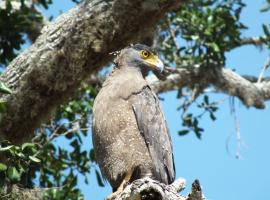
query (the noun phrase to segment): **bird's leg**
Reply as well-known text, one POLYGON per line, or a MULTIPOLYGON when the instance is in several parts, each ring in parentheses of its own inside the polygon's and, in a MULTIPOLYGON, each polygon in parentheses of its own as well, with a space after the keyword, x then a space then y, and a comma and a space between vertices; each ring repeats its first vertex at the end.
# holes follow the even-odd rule
POLYGON ((133 170, 131 170, 131 171, 127 173, 122 182, 115 192, 108 196, 107 196, 106 200, 112 200, 118 195, 122 192, 127 185, 131 178, 133 174, 133 170))

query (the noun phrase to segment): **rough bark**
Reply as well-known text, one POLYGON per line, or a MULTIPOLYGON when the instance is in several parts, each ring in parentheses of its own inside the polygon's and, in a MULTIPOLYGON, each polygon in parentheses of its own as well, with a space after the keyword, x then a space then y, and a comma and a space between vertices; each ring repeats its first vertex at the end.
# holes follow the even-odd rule
POLYGON ((248 76, 240 76, 235 72, 227 68, 221 67, 206 67, 202 65, 197 65, 193 66, 187 66, 178 68, 163 81, 161 82, 154 76, 148 77, 148 81, 157 93, 160 93, 172 90, 180 89, 184 87, 189 87, 191 88, 198 84, 203 88, 213 85, 217 90, 239 98, 247 107, 254 107, 260 109, 265 108, 264 100, 265 101, 270 99, 270 83, 269 79, 263 79, 261 83, 253 82, 255 78, 248 76))
POLYGON ((11 186, 6 186, 1 188, 0 195, 0 199, 3 200, 18 200, 16 199, 23 200, 42 200, 45 193, 48 189, 38 188, 31 189, 27 188, 21 188, 16 185, 9 185, 11 186))
MULTIPOLYGON (((192 185, 191 191, 186 197, 179 194, 185 187, 186 182, 184 179, 180 178, 170 185, 166 185, 152 179, 148 178, 143 178, 137 180, 126 186, 124 190, 116 196, 115 196, 114 200, 134 200, 143 199, 143 197, 148 197, 152 196, 157 197, 154 199, 165 200, 206 200, 202 192, 200 184, 196 179, 192 185)), ((16 199, 20 198, 22 200, 42 200, 44 195, 46 191, 51 190, 48 188, 44 188, 26 189, 20 188, 15 185, 8 190, 6 190, 2 193, 0 193, 0 198, 4 200, 5 199, 16 199)))
POLYGON ((166 200, 203 200, 205 199, 203 194, 202 193, 200 185, 198 180, 195 181, 192 185, 192 190, 190 194, 186 197, 183 196, 178 193, 183 190, 185 186, 185 181, 184 179, 180 179, 176 180, 173 184, 169 185, 166 185, 156 181, 149 178, 142 178, 144 179, 139 179, 135 181, 131 184, 126 187, 123 192, 116 196, 117 197, 113 200, 133 200, 142 199, 150 195, 155 197, 155 199, 166 200))
POLYGON ((55 109, 58 106, 70 97, 81 82, 103 66, 111 59, 110 52, 118 50, 131 43, 141 42, 148 43, 152 37, 155 25, 160 18, 167 12, 178 7, 184 1, 178 0, 124 0, 85 0, 75 8, 57 18, 55 22, 49 24, 44 27, 41 34, 33 45, 22 53, 15 59, 10 64, 1 77, 0 80, 6 83, 13 91, 12 95, 7 95, 3 97, 7 102, 7 108, 2 117, 0 130, 2 139, 5 138, 15 143, 21 143, 27 138, 32 135, 33 131, 43 122, 48 119, 55 109))

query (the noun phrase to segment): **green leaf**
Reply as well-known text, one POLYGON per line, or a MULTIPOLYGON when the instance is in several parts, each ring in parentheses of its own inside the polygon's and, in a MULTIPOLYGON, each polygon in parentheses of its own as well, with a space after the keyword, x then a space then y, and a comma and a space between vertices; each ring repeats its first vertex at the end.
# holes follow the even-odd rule
POLYGON ((189 130, 182 130, 177 133, 181 136, 187 135, 189 132, 189 130))
POLYGON ((210 45, 213 49, 215 52, 220 52, 220 50, 219 46, 215 43, 211 43, 210 45))
POLYGON ((96 169, 95 172, 97 180, 99 186, 104 187, 104 184, 100 174, 96 169))
POLYGON ((195 130, 195 134, 198 139, 201 139, 201 133, 200 132, 196 132, 195 130))
POLYGON ((96 158, 95 157, 94 149, 91 149, 89 154, 90 156, 90 160, 93 162, 95 162, 96 158))
POLYGON ((69 144, 74 148, 74 149, 79 148, 80 145, 77 139, 76 139, 74 140, 69 144))
POLYGON ((22 150, 26 149, 27 148, 31 148, 35 147, 35 144, 31 143, 24 143, 22 146, 22 150))
POLYGON ((12 93, 11 89, 10 89, 2 82, 0 82, 0 91, 1 93, 10 94, 12 93))
POLYGON ((25 158, 25 155, 21 152, 15 154, 17 155, 17 156, 21 158, 25 158))
POLYGON ((4 112, 6 108, 6 101, 2 100, 0 100, 0 113, 4 112))
POLYGON ((209 98, 206 94, 204 97, 204 101, 206 104, 207 106, 209 103, 209 98))
POLYGON ((42 161, 36 157, 33 156, 29 156, 29 159, 34 162, 36 163, 40 163, 42 161))
POLYGON ((5 184, 6 182, 6 176, 5 172, 0 172, 0 192, 1 190, 5 184))
POLYGON ((193 125, 195 128, 199 126, 198 125, 199 122, 197 118, 195 118, 193 122, 193 125))
POLYGON ((264 32, 267 37, 270 37, 270 33, 268 27, 264 24, 262 25, 263 29, 264 32))
POLYGON ((191 38, 193 40, 198 40, 199 38, 199 36, 197 35, 192 35, 191 38))
POLYGON ((0 164, 0 172, 3 171, 4 171, 8 168, 7 167, 5 164, 1 163, 0 164))
POLYGON ((270 10, 270 5, 267 5, 265 6, 261 9, 259 10, 262 12, 268 12, 266 11, 270 10))
POLYGON ((9 167, 7 171, 7 175, 9 179, 13 182, 18 182, 20 179, 20 175, 16 168, 14 167, 9 167))
POLYGON ((216 119, 216 118, 212 112, 210 112, 210 117, 214 122, 216 119))
POLYGON ((72 113, 73 111, 71 107, 69 106, 67 106, 64 111, 68 113, 72 113))
POLYGON ((14 145, 10 145, 5 147, 0 147, 0 151, 5 151, 9 150, 14 147, 14 145))

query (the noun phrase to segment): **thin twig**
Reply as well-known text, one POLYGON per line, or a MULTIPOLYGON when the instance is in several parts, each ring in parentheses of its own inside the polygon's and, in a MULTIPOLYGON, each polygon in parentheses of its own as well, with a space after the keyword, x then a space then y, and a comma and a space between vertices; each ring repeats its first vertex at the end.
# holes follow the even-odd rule
POLYGON ((41 146, 39 150, 35 155, 36 156, 40 154, 44 148, 45 147, 50 143, 58 136, 65 136, 73 132, 80 131, 78 130, 82 131, 89 130, 89 128, 80 128, 78 120, 76 120, 71 122, 65 123, 64 123, 56 127, 51 135, 47 141, 42 145, 39 146, 41 146), (63 125, 67 125, 65 124, 72 124, 72 128, 68 130, 61 134, 58 133, 59 131, 63 126, 63 125))
POLYGON ((171 25, 171 21, 168 15, 167 18, 167 24, 169 32, 174 44, 178 51, 180 48, 180 47, 178 43, 176 38, 176 34, 175 34, 177 29, 175 28, 173 29, 171 25))
POLYGON ((176 51, 173 51, 173 56, 175 63, 179 58, 180 57, 176 54, 179 52, 180 48, 179 44, 178 44, 176 36, 176 32, 178 29, 178 27, 174 27, 174 29, 171 25, 172 23, 168 15, 167 17, 167 21, 166 21, 167 23, 166 24, 169 31, 170 37, 168 38, 172 37, 171 38, 176 49, 176 51))
POLYGON ((231 108, 231 113, 233 116, 235 128, 236 134, 237 145, 236 152, 236 157, 237 159, 241 159, 242 158, 241 154, 241 150, 242 142, 241 135, 240 126, 237 114, 235 105, 235 101, 234 98, 232 98, 230 106, 231 108))
POLYGON ((265 63, 262 68, 261 72, 257 81, 257 83, 260 83, 261 82, 266 71, 270 65, 270 58, 268 57, 265 63))
POLYGON ((244 38, 240 40, 240 45, 253 45, 257 47, 261 47, 260 48, 264 45, 262 44, 265 44, 265 40, 267 40, 267 37, 265 36, 258 36, 260 37, 256 37, 244 38))

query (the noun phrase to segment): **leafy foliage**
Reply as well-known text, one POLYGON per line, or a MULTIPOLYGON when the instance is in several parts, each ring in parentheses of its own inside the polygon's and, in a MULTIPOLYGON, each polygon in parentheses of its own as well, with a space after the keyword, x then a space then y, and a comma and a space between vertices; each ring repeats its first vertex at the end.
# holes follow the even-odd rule
POLYGON ((168 39, 172 34, 168 29, 168 26, 165 26, 165 30, 162 35, 161 40, 166 41, 167 45, 162 44, 165 57, 170 63, 181 63, 185 62, 194 64, 204 62, 209 63, 213 62, 223 64, 225 63, 225 52, 229 51, 239 45, 241 37, 241 31, 247 27, 240 22, 240 14, 245 4, 243 4, 241 0, 227 0, 223 1, 215 0, 202 0, 204 1, 195 0, 188 4, 178 11, 168 15, 168 20, 171 31, 173 30, 176 40, 174 38, 168 39), (180 40, 184 44, 180 48, 178 44, 180 40), (171 56, 176 52, 176 58, 171 56))
POLYGON ((209 102, 209 97, 206 95, 205 95, 202 102, 197 104, 197 107, 201 109, 202 111, 201 113, 195 116, 193 113, 186 113, 187 110, 190 105, 184 105, 180 107, 179 108, 179 109, 183 109, 183 112, 181 116, 182 122, 182 126, 186 128, 188 128, 180 131, 177 133, 181 136, 188 134, 190 131, 194 132, 197 138, 200 139, 204 130, 203 128, 199 126, 199 122, 202 117, 207 113, 208 113, 211 120, 215 121, 216 119, 215 113, 218 109, 217 104, 216 102, 209 102))
POLYGON ((6 158, 5 163, 0 163, 0 175, 1 177, 0 181, 0 186, 3 186, 5 182, 14 183, 20 183, 26 186, 27 187, 33 187, 33 183, 31 179, 35 178, 35 174, 31 173, 33 169, 38 168, 38 164, 42 161, 37 157, 37 146, 31 143, 25 143, 21 146, 12 145, 7 141, 2 141, 0 145, 0 156, 6 158))
POLYGON ((268 47, 266 48, 270 49, 270 34, 269 25, 268 27, 265 23, 264 25, 263 23, 262 28, 265 35, 259 38, 264 42, 264 44, 268 47))
MULTIPOLYGON (((2 7, 0 7, 0 65, 5 65, 9 63, 17 54, 20 49, 22 44, 26 42, 25 34, 28 34, 34 23, 42 23, 43 19, 42 15, 38 12, 34 12, 31 5, 29 5, 29 0, 14 1, 16 0, 7 0, 2 3, 2 7)), ((53 2, 50 0, 39 0, 35 2, 35 6, 41 5, 45 8, 49 8, 47 6, 53 2)))
POLYGON ((11 94, 12 93, 11 89, 6 86, 3 82, 0 82, 0 93, 9 94, 11 94))
MULTIPOLYGON (((86 185, 89 182, 88 177, 91 168, 95 162, 93 154, 93 150, 83 148, 83 142, 85 139, 90 125, 89 123, 92 111, 93 100, 97 93, 95 87, 89 86, 85 83, 80 89, 77 94, 77 98, 68 103, 60 108, 54 120, 39 131, 35 139, 42 147, 42 150, 40 154, 43 159, 42 161, 42 165, 39 170, 39 175, 40 185, 43 187, 56 187, 59 189, 49 190, 44 199, 63 199, 63 197, 70 199, 81 199, 82 197, 81 191, 77 187, 78 175, 84 176, 86 185), (66 147, 53 142, 54 139, 61 139, 61 143, 66 145, 66 147)), ((100 172, 95 169, 95 173, 99 181, 100 185, 103 185, 100 172)))
MULTIPOLYGON (((243 38, 242 33, 247 27, 240 21, 241 13, 245 5, 242 0, 194 0, 184 6, 179 10, 168 14, 167 19, 163 20, 159 26, 160 34, 157 39, 159 50, 161 51, 167 65, 171 66, 180 67, 193 66, 197 64, 204 67, 222 67, 226 65, 226 59, 225 54, 230 51, 242 45, 243 38)), ((214 121, 216 118, 214 114, 218 107, 216 102, 209 103, 209 97, 205 96, 200 103, 196 102, 197 97, 202 93, 205 86, 201 85, 190 85, 190 92, 178 90, 178 98, 184 102, 180 106, 180 110, 182 111, 181 118, 183 129, 179 131, 179 135, 185 135, 193 131, 197 137, 201 139, 201 135, 204 130, 200 125, 200 119, 204 114, 196 116, 189 111, 189 107, 195 102, 198 109, 205 113, 209 113, 210 119, 214 121)), ((260 38, 266 48, 270 47, 269 29, 267 25, 262 25, 264 33, 260 38)))
MULTIPOLYGON (((5 140, 0 142, 0 195, 2 192, 2 188, 7 184, 21 184, 27 187, 33 187, 34 183, 33 181, 36 176, 35 172, 39 167, 39 163, 40 165, 42 159, 38 158, 39 154, 38 148, 36 144, 30 143, 25 143, 20 146, 14 145, 9 142, 5 140)), ((4 83, 0 82, 0 92, 6 94, 12 93, 11 89, 8 88, 4 83)), ((5 101, 1 101, 0 108, 0 114, 5 111, 5 101)))
MULTIPOLYGON (((13 145, 7 141, 3 141, 0 145, 0 158, 3 158, 3 162, 0 161, 0 195, 3 187, 7 184, 19 184, 25 187, 30 187, 37 186, 37 179, 41 187, 53 188, 45 192, 44 199, 83 199, 81 192, 77 187, 78 175, 80 174, 85 177, 85 183, 88 184, 88 178, 87 176, 90 172, 91 165, 89 163, 94 163, 95 159, 93 150, 86 150, 82 149, 83 141, 89 129, 89 123, 92 111, 93 100, 97 93, 95 87, 84 84, 77 93, 77 98, 62 106, 59 110, 54 120, 49 124, 40 129, 38 133, 31 143, 25 143, 20 146, 13 145), (73 149, 68 149, 53 142, 53 140, 62 136, 66 138, 62 141, 73 149)), ((8 93, 12 91, 4 84, 0 82, 0 92, 8 93)), ((99 170, 95 169, 95 174, 100 186, 104 186, 99 170)))

